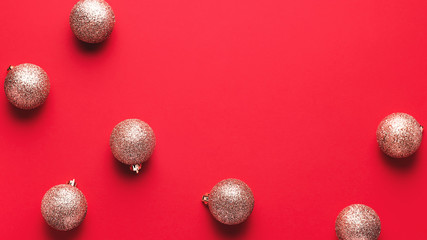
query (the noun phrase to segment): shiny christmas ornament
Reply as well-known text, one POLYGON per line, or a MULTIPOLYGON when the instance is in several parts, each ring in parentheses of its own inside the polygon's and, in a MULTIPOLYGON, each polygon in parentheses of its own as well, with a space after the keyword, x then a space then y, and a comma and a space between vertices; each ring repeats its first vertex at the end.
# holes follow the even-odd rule
POLYGON ((79 226, 84 219, 86 215, 87 209, 87 203, 86 199, 84 195, 76 186, 75 180, 73 179, 67 184, 63 184, 57 185, 48 190, 45 194, 42 200, 41 207, 41 213, 47 224, 56 229, 62 231, 66 231, 70 230, 79 226))
POLYGON ((381 223, 379 218, 375 211, 369 207, 362 204, 353 204, 343 209, 338 216, 336 220, 335 229, 338 239, 343 240, 377 240, 380 234, 381 230, 381 223))
POLYGON ((237 179, 230 179, 232 178, 223 180, 215 185, 212 189, 210 193, 205 194, 202 198, 202 202, 208 206, 211 213, 215 219, 224 224, 233 225, 244 222, 252 212, 254 207, 254 196, 249 186, 242 181, 237 179))
POLYGON ((421 143, 422 137, 423 127, 411 116, 407 114, 403 113, 393 113, 384 118, 379 125, 376 134, 378 143, 381 150, 387 155, 394 158, 404 158, 409 156, 413 154, 419 147, 421 143))
POLYGON ((81 0, 75 4, 71 12, 69 19, 70 25, 73 32, 78 39, 85 42, 90 43, 99 43, 107 39, 110 35, 114 27, 115 21, 115 16, 113 11, 109 4, 103 0, 81 0))
POLYGON ((124 164, 131 165, 131 169, 137 173, 138 173, 141 168, 141 164, 149 159, 154 151, 156 139, 153 131, 148 124, 138 119, 127 119, 116 125, 111 134, 110 139, 110 147, 115 158, 124 164))
POLYGON ((50 82, 48 77, 46 73, 43 69, 36 65, 27 63, 16 66, 10 66, 5 80, 4 87, 7 99, 9 100, 9 102, 18 108, 26 110, 32 109, 36 108, 44 103, 49 93, 50 89, 50 82))

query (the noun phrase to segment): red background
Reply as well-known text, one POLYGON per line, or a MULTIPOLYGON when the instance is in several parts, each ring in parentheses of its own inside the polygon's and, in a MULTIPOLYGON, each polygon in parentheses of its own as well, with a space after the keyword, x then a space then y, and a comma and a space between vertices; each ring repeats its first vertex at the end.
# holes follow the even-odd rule
POLYGON ((39 1, 3 1, 0 9, 1 77, 5 78, 7 66, 28 62, 40 65, 51 79, 51 92, 45 105, 34 111, 20 111, 11 106, 3 93, 0 99, 0 144, 1 148, 0 199, 0 231, 3 239, 302 239, 335 239, 334 222, 341 209, 352 203, 363 203, 375 209, 382 221, 381 239, 426 239, 427 165, 427 147, 425 141, 414 157, 401 161, 390 160, 379 152, 375 136, 377 125, 388 114, 399 111, 411 114, 422 124, 427 124, 426 100, 427 74, 427 2, 423 0, 393 0, 383 1, 361 0, 265 0, 221 0, 211 1, 189 0, 108 0, 116 15, 116 24, 111 38, 103 44, 94 46, 81 43, 73 36, 68 23, 69 13, 76 0, 59 0, 39 1), (139 118, 151 124, 158 139, 153 158, 143 166, 142 173, 135 175, 113 158, 109 148, 109 136, 114 125, 127 118, 139 118), (200 201, 202 194, 209 191, 218 181, 229 177, 240 178, 251 187, 255 196, 255 209, 246 224, 230 227, 217 223, 200 201), (82 225, 71 232, 58 232, 47 226, 40 213, 40 201, 49 187, 75 179, 88 200, 88 214, 82 225))

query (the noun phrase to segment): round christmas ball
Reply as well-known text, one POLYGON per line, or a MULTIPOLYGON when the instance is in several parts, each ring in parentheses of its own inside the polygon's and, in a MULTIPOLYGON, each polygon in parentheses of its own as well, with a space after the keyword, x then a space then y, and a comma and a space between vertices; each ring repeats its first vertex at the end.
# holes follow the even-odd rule
POLYGON ((373 209, 365 205, 361 204, 353 204, 343 209, 339 214, 336 220, 335 227, 336 234, 339 240, 377 240, 380 234, 381 230, 381 223, 379 217, 373 209))
POLYGON ((153 131, 149 125, 143 121, 138 119, 127 119, 116 125, 113 130, 110 137, 110 148, 115 158, 119 161, 125 164, 130 165, 132 170, 138 173, 141 168, 141 164, 150 158, 154 150, 156 142, 155 136, 153 131))
POLYGON ((24 63, 17 66, 10 66, 4 83, 4 88, 6 96, 9 102, 16 107, 21 109, 28 110, 36 108, 43 104, 46 100, 50 91, 50 82, 47 73, 40 67, 36 65, 28 63, 24 63))
POLYGON ((68 184, 63 184, 57 185, 48 190, 45 194, 42 200, 41 207, 41 212, 43 217, 49 226, 57 230, 63 231, 67 231, 75 228, 79 226, 84 219, 86 215, 87 209, 87 203, 86 199, 84 195, 75 185, 75 181, 71 180, 68 184))
POLYGON ((377 141, 381 150, 387 155, 393 158, 404 158, 408 157, 417 151, 420 146, 422 138, 423 127, 410 115, 405 113, 394 113, 389 115, 382 120, 379 125, 376 133, 377 141))
POLYGON ((231 178, 220 181, 212 188, 211 192, 203 196, 202 201, 208 206, 211 213, 215 219, 224 224, 230 225, 234 225, 242 223, 249 217, 253 210, 254 206, 254 197, 251 190, 247 184, 240 180, 231 178))
POLYGON ((75 4, 71 11, 69 19, 70 25, 73 32, 78 39, 85 42, 90 43, 98 43, 102 42, 107 39, 110 35, 114 27, 115 21, 115 16, 113 11, 109 4, 103 0, 81 0, 75 4))

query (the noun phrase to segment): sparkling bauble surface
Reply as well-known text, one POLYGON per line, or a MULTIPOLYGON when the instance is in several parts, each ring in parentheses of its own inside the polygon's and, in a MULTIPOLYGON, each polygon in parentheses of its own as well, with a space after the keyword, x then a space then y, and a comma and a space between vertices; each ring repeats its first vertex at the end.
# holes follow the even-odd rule
POLYGON ((36 108, 44 103, 48 96, 50 89, 50 82, 48 77, 46 73, 43 69, 36 65, 27 63, 12 67, 11 65, 9 72, 7 74, 4 85, 6 96, 10 103, 18 108, 27 110, 36 108))
POLYGON ((377 240, 380 234, 381 230, 381 223, 379 218, 375 211, 369 207, 365 205, 361 204, 353 204, 343 209, 338 216, 336 220, 335 228, 337 237, 341 240, 377 240))
POLYGON ((115 158, 121 162, 130 165, 140 164, 148 160, 152 154, 154 150, 156 141, 154 133, 150 126, 146 123, 138 119, 128 119, 123 121, 116 125, 111 134, 110 139, 110 147, 115 158))
POLYGON ((103 0, 81 0, 75 4, 71 12, 69 19, 70 25, 73 32, 78 39, 85 42, 90 43, 99 43, 107 39, 110 35, 114 27, 115 21, 115 16, 113 11, 109 4, 103 0))
POLYGON ((404 158, 409 156, 413 154, 419 147, 421 143, 423 129, 421 125, 411 116, 407 114, 403 113, 393 113, 384 118, 379 125, 376 134, 378 143, 381 150, 387 155, 394 158, 404 158))
POLYGON ((209 209, 215 219, 222 223, 229 225, 233 225, 241 223, 245 221, 249 216, 252 212, 254 207, 254 197, 252 192, 248 185, 242 181, 237 179, 225 179, 218 183, 214 186, 209 194, 208 199, 208 203, 209 209))
POLYGON ((53 187, 46 192, 42 200, 41 209, 42 215, 47 223, 49 225, 54 228, 58 230, 65 231, 70 230, 80 225, 84 219, 86 215, 87 209, 87 203, 86 199, 84 195, 78 188, 68 184, 61 184, 53 187))

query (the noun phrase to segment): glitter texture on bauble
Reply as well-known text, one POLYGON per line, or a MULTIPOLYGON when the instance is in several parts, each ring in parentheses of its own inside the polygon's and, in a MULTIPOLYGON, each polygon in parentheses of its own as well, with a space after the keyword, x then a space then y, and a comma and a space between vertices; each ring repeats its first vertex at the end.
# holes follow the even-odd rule
POLYGON ((379 125, 376 133, 377 141, 381 150, 387 155, 393 158, 406 158, 415 153, 421 144, 423 128, 412 116, 405 113, 394 113, 389 115, 382 120, 379 125))
POLYGON ((125 164, 130 165, 132 170, 138 173, 141 167, 141 164, 150 158, 154 150, 156 142, 154 132, 148 124, 138 119, 127 119, 116 125, 113 130, 110 137, 110 147, 113 154, 116 159, 125 164))
POLYGON ((75 228, 81 224, 84 219, 86 215, 87 209, 87 203, 86 199, 84 195, 75 185, 75 180, 71 180, 68 184, 63 184, 57 185, 48 190, 45 194, 42 200, 41 207, 41 212, 43 217, 49 226, 57 230, 63 231, 67 231, 75 228))
POLYGON ((353 204, 343 209, 339 214, 336 220, 335 227, 336 234, 339 240, 377 240, 380 234, 381 230, 381 223, 379 218, 375 211, 369 207, 365 205, 361 204, 353 204))
POLYGON ((204 204, 208 205, 210 211, 214 218, 223 224, 232 225, 238 224, 244 222, 252 212, 254 207, 254 197, 252 192, 248 185, 242 181, 237 179, 230 179, 232 178, 223 180, 215 185, 212 189, 210 193, 204 195, 202 199, 204 204))
POLYGON ((71 11, 69 19, 70 25, 73 32, 78 39, 85 42, 90 43, 98 43, 102 42, 107 39, 110 35, 114 27, 115 21, 115 16, 113 11, 109 4, 103 0, 81 0, 75 4, 71 11))
POLYGON ((38 66, 33 64, 28 63, 24 63, 17 66, 10 66, 4 83, 4 88, 6 96, 10 103, 16 107, 21 109, 28 110, 36 108, 43 104, 46 100, 50 91, 50 82, 48 76, 44 70, 38 66))

